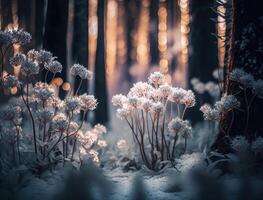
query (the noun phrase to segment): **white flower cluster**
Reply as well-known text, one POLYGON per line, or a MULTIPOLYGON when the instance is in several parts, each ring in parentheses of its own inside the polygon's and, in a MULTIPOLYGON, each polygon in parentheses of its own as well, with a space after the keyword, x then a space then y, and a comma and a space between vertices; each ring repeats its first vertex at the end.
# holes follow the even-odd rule
POLYGON ((199 94, 205 94, 203 93, 208 92, 211 96, 212 97, 217 99, 220 95, 220 89, 219 84, 218 84, 214 82, 210 81, 206 83, 201 82, 198 78, 193 78, 192 80, 191 78, 191 83, 193 87, 194 90, 199 94))
POLYGON ((10 75, 8 75, 4 77, 3 83, 6 88, 18 87, 21 83, 19 82, 16 76, 10 75))
POLYGON ((200 111, 204 113, 203 114, 205 120, 218 121, 223 114, 229 112, 229 111, 240 107, 240 104, 234 95, 224 95, 221 99, 221 100, 216 102, 214 108, 207 104, 203 104, 205 105, 201 106, 200 111))
POLYGON ((258 97, 262 99, 263 97, 263 80, 259 79, 260 80, 255 80, 254 76, 251 74, 249 74, 242 69, 236 68, 230 73, 229 78, 231 80, 237 82, 242 85, 244 89, 248 89, 248 88, 252 89, 252 90, 258 97))
POLYGON ((91 80, 93 75, 93 73, 85 68, 83 65, 78 64, 74 64, 71 68, 70 71, 73 76, 78 76, 82 79, 86 79, 91 80))
POLYGON ((175 103, 184 105, 186 107, 191 107, 195 105, 195 96, 191 90, 185 90, 181 88, 175 88, 165 83, 165 79, 164 75, 159 72, 153 72, 148 79, 148 83, 144 82, 139 82, 134 84, 130 90, 127 96, 120 94, 113 96, 112 101, 113 105, 120 107, 117 111, 117 115, 121 118, 126 118, 130 115, 132 115, 135 110, 140 110, 146 112, 151 112, 154 116, 162 113, 167 102, 170 101, 175 103))
POLYGON ((23 45, 27 44, 31 41, 32 37, 31 36, 28 32, 21 30, 8 30, 6 31, 0 31, 0 43, 5 45, 14 44, 19 44, 23 45))
POLYGON ((192 134, 192 128, 188 120, 184 120, 178 117, 177 117, 173 119, 172 119, 168 125, 169 131, 173 133, 177 133, 183 136, 184 137, 190 137, 192 134))

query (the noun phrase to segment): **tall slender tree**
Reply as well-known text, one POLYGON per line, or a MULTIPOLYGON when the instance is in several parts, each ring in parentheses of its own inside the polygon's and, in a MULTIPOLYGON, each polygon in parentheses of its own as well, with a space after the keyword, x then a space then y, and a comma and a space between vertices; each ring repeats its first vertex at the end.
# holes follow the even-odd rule
MULTIPOLYGON (((74 15, 73 36, 73 40, 72 55, 74 63, 78 63, 87 67, 88 67, 88 4, 89 0, 75 0, 74 3, 74 15)), ((88 88, 88 81, 84 79, 80 89, 80 92, 87 92, 88 88)), ((79 77, 75 78, 77 79, 75 83, 75 90, 78 85, 79 85, 80 79, 79 77)))
MULTIPOLYGON (((206 82, 212 79, 212 73, 214 69, 218 67, 217 48, 217 39, 212 34, 216 34, 216 24, 215 20, 211 20, 211 18, 216 18, 216 15, 211 8, 212 8, 214 1, 212 0, 198 0, 200 1, 191 0, 190 3, 190 16, 191 14, 190 33, 189 68, 188 72, 189 80, 189 85, 191 89, 190 80, 195 77, 199 78, 201 81, 206 82)), ((198 109, 201 103, 197 101, 197 106, 195 106, 189 116, 193 123, 200 121, 202 118, 201 112, 198 109)), ((203 99, 207 102, 212 101, 207 94, 203 99)))
POLYGON ((253 140, 257 136, 263 135, 262 117, 261 117, 263 110, 263 100, 258 96, 254 96, 252 89, 242 89, 239 83, 229 80, 229 73, 235 69, 242 69, 254 76, 256 80, 263 79, 263 56, 262 58, 263 40, 262 34, 263 26, 263 12, 259 5, 257 0, 252 0, 248 1, 244 0, 233 0, 232 2, 230 42, 227 59, 227 79, 225 83, 225 91, 226 93, 235 95, 240 103, 240 109, 237 109, 232 112, 227 114, 221 121, 221 130, 216 141, 215 146, 222 151, 229 151, 229 141, 226 136, 226 131, 231 138, 237 135, 245 135, 249 140, 253 140))
POLYGON ((97 45, 95 63, 95 96, 97 99, 99 103, 99 105, 95 111, 95 123, 98 123, 105 124, 109 121, 108 108, 108 96, 107 92, 106 73, 105 53, 104 28, 105 8, 106 0, 102 0, 98 1, 97 13, 98 19, 98 28, 97 45))
MULTIPOLYGON (((60 74, 63 79, 63 80, 67 80, 67 35, 68 13, 68 6, 69 0, 48 0, 47 12, 46 16, 45 29, 43 40, 43 45, 44 49, 51 51, 58 59, 58 60, 63 66, 64 67, 62 73, 60 74)), ((64 97, 65 96, 64 92, 61 91, 60 97, 64 97)))
POLYGON ((8 24, 11 23, 12 23, 12 0, 6 1, 8 0, 2 0, 0 1, 1 5, 1 29, 5 29, 8 24))

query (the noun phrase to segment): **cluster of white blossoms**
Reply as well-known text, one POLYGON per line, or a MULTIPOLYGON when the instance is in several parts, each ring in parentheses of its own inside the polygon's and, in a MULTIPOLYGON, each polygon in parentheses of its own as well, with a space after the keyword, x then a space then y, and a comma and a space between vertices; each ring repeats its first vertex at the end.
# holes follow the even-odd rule
POLYGON ((193 87, 194 91, 195 91, 199 94, 205 94, 203 93, 208 92, 210 96, 216 99, 220 96, 220 89, 219 84, 216 83, 212 81, 209 81, 206 83, 201 82, 198 78, 193 78, 192 80, 191 78, 191 83, 193 87))
POLYGON ((224 95, 221 99, 221 100, 216 102, 213 109, 210 105, 206 104, 205 103, 202 107, 201 105, 200 111, 204 113, 203 114, 205 120, 218 121, 222 115, 232 110, 240 107, 240 103, 236 98, 234 95, 224 95))
POLYGON ((229 79, 240 84, 245 90, 248 89, 252 89, 252 90, 258 97, 259 98, 263 98, 263 80, 261 79, 255 80, 254 76, 253 75, 246 72, 242 69, 236 68, 230 73, 229 78, 229 79))
POLYGON ((93 73, 85 68, 83 65, 77 64, 75 64, 71 67, 70 72, 74 77, 78 76, 82 79, 86 79, 91 80, 93 75, 93 73))
POLYGON ((126 118, 131 115, 133 115, 136 110, 138 110, 155 115, 161 114, 163 112, 168 101, 173 102, 177 104, 183 105, 188 108, 195 105, 195 96, 191 90, 185 90, 181 88, 173 87, 169 85, 165 82, 165 76, 159 72, 155 72, 148 78, 148 82, 141 82, 135 83, 129 92, 127 96, 120 94, 113 96, 112 101, 113 105, 120 107, 117 111, 117 115, 121 118, 126 118))
POLYGON ((136 142, 140 147, 141 158, 148 168, 155 169, 157 162, 167 159, 174 159, 175 151, 171 144, 176 144, 178 137, 175 137, 175 135, 185 138, 185 151, 186 149, 186 140, 192 135, 192 128, 190 124, 187 120, 183 120, 185 113, 187 109, 194 106, 196 102, 194 93, 190 90, 186 90, 182 88, 174 87, 167 83, 164 75, 159 72, 154 72, 149 77, 147 82, 139 82, 135 83, 128 93, 127 95, 118 94, 112 97, 112 101, 113 105, 118 107, 117 112, 117 116, 121 119, 125 119, 131 129, 136 142), (175 110, 171 109, 167 109, 168 106, 175 105, 177 111, 177 118, 171 119, 175 110), (151 155, 146 155, 144 151, 148 152, 152 152, 151 155), (168 134, 167 127, 172 134, 168 134), (143 140, 145 134, 147 139, 143 140), (170 114, 170 118, 165 117, 170 114), (183 112, 179 111, 183 108, 183 112))
POLYGON ((191 136, 192 134, 192 128, 188 120, 184 120, 178 117, 177 117, 173 119, 169 122, 168 127, 170 132, 173 133, 177 133, 181 135, 182 135, 182 137, 186 138, 191 136))
MULTIPOLYGON (((95 141, 98 149, 104 148, 108 145, 100 136, 108 130, 102 125, 98 124, 92 130, 82 133, 86 118, 88 112, 96 109, 98 103, 95 97, 86 93, 78 95, 78 91, 82 83, 80 83, 75 93, 71 90, 70 85, 65 89, 62 78, 55 78, 55 75, 62 72, 63 66, 51 52, 44 50, 38 50, 32 49, 25 53, 15 53, 11 57, 5 58, 15 69, 20 68, 21 75, 23 75, 23 81, 18 80, 17 76, 13 74, 8 74, 3 67, 1 74, 1 84, 7 89, 12 91, 13 87, 20 96, 9 101, 9 105, 0 110, 0 116, 2 120, 0 123, 0 130, 14 130, 14 140, 13 144, 18 154, 20 149, 19 145, 27 146, 24 144, 30 140, 30 151, 33 150, 36 156, 40 159, 59 159, 61 162, 61 157, 57 158, 57 155, 62 155, 64 162, 70 157, 74 160, 75 151, 82 150, 78 148, 90 144, 93 146, 95 141), (41 82, 35 81, 36 75, 42 70, 46 71, 45 82, 41 82), (32 128, 25 131, 22 127, 23 118, 29 117, 32 128), (67 92, 66 96, 63 100, 59 96, 60 88, 67 92), (54 75, 51 81, 46 80, 46 78, 49 72, 54 75), (24 136, 28 137, 27 141, 24 136), (96 142, 94 139, 96 134, 96 142), (57 154, 58 150, 61 153, 57 154)), ((10 31, 0 31, 0 47, 2 52, 11 45, 23 45, 27 43, 31 40, 31 35, 21 30, 14 30, 10 31)), ((74 64, 71 68, 71 73, 74 77, 78 76, 82 79, 92 79, 93 73, 80 64, 74 64)), ((87 149, 86 154, 92 150, 87 149)), ((0 131, 0 138, 2 134, 0 131)))
POLYGON ((258 137, 254 139, 251 143, 247 140, 245 136, 236 136, 236 137, 232 139, 231 144, 232 149, 239 153, 243 153, 248 151, 249 150, 256 154, 263 154, 263 137, 258 137))

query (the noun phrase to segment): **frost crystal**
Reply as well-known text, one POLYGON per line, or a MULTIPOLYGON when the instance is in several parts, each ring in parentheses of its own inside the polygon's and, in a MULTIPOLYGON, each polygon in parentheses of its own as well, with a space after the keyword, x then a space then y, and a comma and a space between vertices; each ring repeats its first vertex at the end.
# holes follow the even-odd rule
POLYGON ((12 75, 9 75, 4 77, 4 83, 3 81, 4 86, 10 88, 14 87, 18 87, 20 84, 20 83, 16 77, 12 75))
POLYGON ((54 114, 54 112, 52 110, 48 109, 40 109, 36 111, 36 118, 39 123, 47 123, 51 121, 54 114))
POLYGON ((52 126, 55 131, 58 131, 62 133, 63 132, 67 129, 68 123, 68 121, 66 117, 63 113, 59 113, 53 118, 52 122, 52 126))
POLYGON ((12 43, 18 43, 23 45, 26 44, 30 43, 30 42, 32 38, 31 34, 28 33, 28 32, 21 30, 13 30, 12 32, 11 30, 12 39, 12 43))
POLYGON ((33 92, 34 96, 42 101, 45 101, 49 99, 54 96, 54 89, 49 85, 45 83, 39 82, 38 81, 35 85, 33 92))
POLYGON ((53 61, 54 57, 53 59, 53 54, 51 52, 44 50, 40 50, 38 56, 37 60, 39 64, 44 64, 44 65, 49 63, 53 61))
POLYGON ((78 97, 67 97, 65 100, 65 110, 68 112, 79 112, 81 103, 80 102, 80 98, 78 97))
POLYGON ((4 31, 0 31, 0 43, 6 45, 10 44, 12 41, 12 36, 10 32, 4 31))

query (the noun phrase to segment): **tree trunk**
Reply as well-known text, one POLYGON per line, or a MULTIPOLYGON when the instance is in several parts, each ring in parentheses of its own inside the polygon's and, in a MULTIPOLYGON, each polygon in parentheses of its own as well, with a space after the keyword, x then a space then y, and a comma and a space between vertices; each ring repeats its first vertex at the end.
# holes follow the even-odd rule
MULTIPOLYGON (((245 1, 247 0, 232 0, 232 22, 230 40, 230 45, 228 55, 227 70, 227 74, 236 68, 239 68, 254 76, 256 80, 263 79, 263 58, 262 56, 263 40, 262 36, 263 24, 262 20, 263 12, 257 0, 245 1)), ((263 135, 262 117, 261 117, 263 110, 263 100, 257 97, 252 101, 253 95, 251 90, 247 90, 246 95, 238 83, 229 80, 227 75, 227 80, 225 84, 225 92, 229 94, 238 94, 235 95, 240 103, 240 109, 233 110, 233 115, 229 113, 222 119, 220 124, 221 128, 218 138, 215 144, 216 147, 223 152, 229 151, 228 144, 225 138, 225 132, 228 132, 230 137, 232 138, 237 135, 244 135, 251 141, 257 136, 263 135), (250 108, 249 112, 246 111, 247 107, 247 101, 252 102, 250 108), (248 118, 248 124, 246 123, 248 118)))
POLYGON ((1 28, 3 30, 5 29, 7 25, 13 22, 12 15, 12 1, 10 0, 1 0, 1 28))
MULTIPOLYGON (((75 0, 74 3, 74 20, 73 41, 73 48, 72 53, 73 61, 74 63, 78 63, 87 67, 88 69, 88 0, 75 0)), ((88 91, 88 80, 83 80, 82 85, 80 89, 80 93, 83 93, 88 91)), ((75 91, 78 86, 80 82, 80 78, 78 77, 77 76, 75 83, 75 91)))
MULTIPOLYGON (((46 16, 45 31, 43 39, 43 45, 44 49, 45 49, 52 52, 54 56, 56 56, 59 62, 61 62, 63 69, 62 73, 60 74, 61 78, 65 81, 67 80, 67 35, 68 13, 68 0, 48 0, 47 14, 46 16)), ((60 90, 60 95, 62 98, 65 96, 65 92, 61 91, 60 90)))
POLYGON ((45 9, 47 5, 46 4, 46 0, 42 0, 42 1, 37 0, 35 3, 35 46, 36 48, 40 48, 42 47, 43 39, 44 26, 45 14, 45 9))
MULTIPOLYGON (((217 48, 217 39, 211 34, 216 33, 216 25, 215 21, 212 21, 211 18, 216 18, 216 13, 213 12, 211 8, 213 5, 214 0, 202 0, 198 1, 192 0, 190 3, 190 12, 192 19, 190 25, 190 34, 189 67, 188 73, 189 79, 189 86, 192 90, 192 87, 190 83, 191 79, 195 77, 200 79, 202 82, 206 82, 212 80, 212 73, 214 69, 218 67, 217 48)), ((196 105, 191 111, 191 113, 189 116, 192 122, 195 123, 202 120, 202 115, 199 109, 202 103, 199 99, 196 105)), ((202 100, 206 102, 211 103, 211 98, 206 93, 202 100)))
POLYGON ((158 40, 158 14, 159 4, 159 0, 151 0, 150 3, 150 26, 149 39, 150 45, 151 65, 158 65, 159 63, 159 57, 158 40))
POLYGON ((106 2, 105 0, 101 0, 99 1, 98 2, 97 12, 98 18, 98 28, 97 45, 95 63, 95 96, 98 100, 99 104, 95 111, 95 123, 98 123, 105 124, 109 121, 108 110, 108 96, 107 92, 106 75, 105 51, 104 36, 104 30, 105 6, 106 2))

